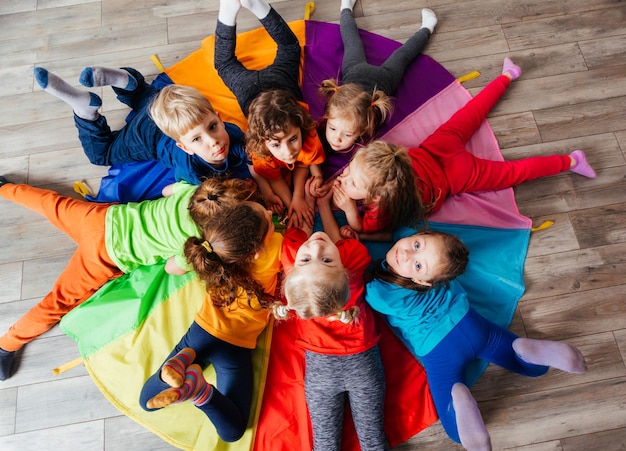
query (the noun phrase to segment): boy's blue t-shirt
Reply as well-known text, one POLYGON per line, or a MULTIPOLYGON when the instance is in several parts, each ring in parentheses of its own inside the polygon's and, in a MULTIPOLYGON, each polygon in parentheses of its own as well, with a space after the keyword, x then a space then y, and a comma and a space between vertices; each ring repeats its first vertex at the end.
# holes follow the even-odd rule
POLYGON ((158 160, 168 167, 174 168, 176 181, 183 180, 195 185, 201 184, 203 179, 221 176, 241 179, 252 178, 248 166, 251 162, 246 155, 244 133, 239 127, 231 123, 223 122, 230 138, 229 153, 224 168, 216 168, 196 155, 190 155, 177 147, 175 140, 164 134, 157 146, 158 160))

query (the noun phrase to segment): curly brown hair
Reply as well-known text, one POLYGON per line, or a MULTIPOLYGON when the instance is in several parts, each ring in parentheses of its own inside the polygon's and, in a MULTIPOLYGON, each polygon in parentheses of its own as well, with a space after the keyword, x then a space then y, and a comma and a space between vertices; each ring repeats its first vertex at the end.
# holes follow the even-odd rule
POLYGON ((261 286, 249 273, 258 253, 263 249, 264 241, 270 226, 259 204, 247 201, 221 207, 218 212, 204 221, 202 237, 191 237, 185 242, 184 252, 188 261, 193 267, 199 278, 205 282, 207 291, 216 307, 228 306, 245 292, 249 306, 255 296, 262 307, 267 307, 269 303, 261 286))
POLYGON ((248 118, 248 129, 246 133, 246 151, 249 157, 255 155, 261 158, 266 158, 271 156, 265 142, 272 139, 279 133, 284 133, 291 128, 295 127, 301 130, 303 142, 315 128, 315 122, 304 105, 298 102, 297 98, 290 92, 278 89, 261 92, 250 104, 248 118))

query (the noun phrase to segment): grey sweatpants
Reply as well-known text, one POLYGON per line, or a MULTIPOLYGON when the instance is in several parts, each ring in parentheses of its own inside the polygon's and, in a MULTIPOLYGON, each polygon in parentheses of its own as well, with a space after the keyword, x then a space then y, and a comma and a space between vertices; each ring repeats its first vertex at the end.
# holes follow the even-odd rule
POLYGON ((352 82, 359 85, 368 92, 373 92, 375 87, 389 96, 395 95, 406 69, 422 52, 431 35, 430 30, 426 28, 421 28, 407 41, 390 55, 388 59, 380 66, 375 66, 367 63, 363 46, 351 9, 342 9, 340 19, 340 30, 344 47, 344 55, 342 65, 342 78, 340 82, 344 84, 352 82))
POLYGON ((361 353, 349 355, 327 355, 306 351, 305 393, 313 430, 313 451, 339 451, 341 447, 341 439, 346 399, 349 403, 356 431, 363 451, 378 451, 390 449, 383 428, 385 384, 384 373, 378 345, 361 353))
POLYGON ((236 38, 236 27, 223 24, 218 19, 215 34, 214 66, 227 87, 233 92, 245 116, 248 116, 248 108, 253 99, 263 91, 274 89, 283 89, 294 94, 299 101, 303 100, 302 92, 298 84, 301 48, 298 39, 283 19, 272 7, 269 14, 260 21, 277 45, 277 54, 272 64, 260 70, 249 70, 238 60, 235 54, 236 38))

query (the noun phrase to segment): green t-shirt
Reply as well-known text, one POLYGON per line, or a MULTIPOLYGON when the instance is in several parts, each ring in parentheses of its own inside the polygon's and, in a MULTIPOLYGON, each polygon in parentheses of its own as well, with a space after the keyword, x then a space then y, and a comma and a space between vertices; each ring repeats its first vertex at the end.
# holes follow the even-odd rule
POLYGON ((178 182, 173 185, 173 194, 159 199, 125 204, 113 205, 106 212, 105 241, 107 250, 111 258, 122 271, 127 273, 140 266, 149 265, 175 256, 177 265, 181 268, 191 270, 191 266, 187 263, 184 253, 184 244, 190 236, 199 236, 199 229, 190 216, 188 208, 190 199, 198 186, 183 182, 178 182))

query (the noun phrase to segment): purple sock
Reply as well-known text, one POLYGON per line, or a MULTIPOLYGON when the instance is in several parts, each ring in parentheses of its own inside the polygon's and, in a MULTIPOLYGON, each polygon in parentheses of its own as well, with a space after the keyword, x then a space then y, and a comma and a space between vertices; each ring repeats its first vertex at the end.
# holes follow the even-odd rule
POLYGON ((513 80, 517 79, 522 73, 522 69, 518 66, 513 63, 512 60, 507 57, 505 57, 503 65, 502 74, 504 74, 508 72, 513 80))
POLYGON ((570 168, 570 171, 581 175, 590 178, 596 178, 596 173, 587 161, 585 153, 581 150, 575 150, 569 155, 575 160, 575 165, 570 168))
POLYGON ((554 341, 531 339, 520 337, 514 341, 512 347, 519 357, 525 361, 537 365, 550 366, 557 369, 571 373, 584 373, 587 369, 586 363, 583 355, 578 349, 566 343, 554 341))

